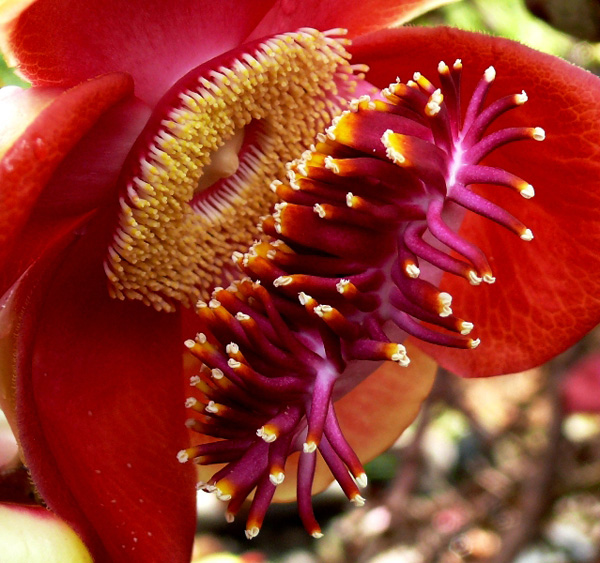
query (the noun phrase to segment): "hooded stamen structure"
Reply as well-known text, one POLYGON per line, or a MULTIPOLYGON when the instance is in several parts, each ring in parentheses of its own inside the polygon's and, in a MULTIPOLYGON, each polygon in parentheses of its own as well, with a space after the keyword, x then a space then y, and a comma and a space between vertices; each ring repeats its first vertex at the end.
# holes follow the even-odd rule
POLYGON ((229 257, 234 250, 245 250, 251 242, 256 223, 274 202, 274 195, 267 189, 271 179, 285 177, 284 164, 305 149, 351 96, 363 69, 349 64, 341 29, 323 33, 310 29, 302 29, 296 32, 278 35, 246 46, 244 51, 230 53, 191 71, 166 94, 131 152, 122 174, 119 221, 105 263, 111 294, 120 299, 138 299, 160 310, 173 310, 177 302, 191 306, 220 282, 231 278, 229 257))
POLYGON ((410 361, 401 342, 408 335, 439 345, 472 350, 481 342, 471 336, 474 324, 455 315, 451 296, 437 287, 444 271, 475 285, 496 281, 486 256, 474 243, 456 234, 457 222, 448 220, 472 212, 504 226, 525 241, 532 241, 533 234, 507 211, 472 191, 472 183, 511 187, 527 199, 535 194, 530 184, 508 172, 480 164, 481 159, 506 143, 524 139, 543 140, 544 132, 538 127, 512 127, 485 133, 499 115, 526 102, 524 92, 484 105, 495 71, 491 66, 478 84, 463 116, 459 103, 461 63, 457 60, 451 68, 441 62, 438 68, 440 88, 418 73, 406 84, 396 82, 383 91, 380 99, 358 98, 317 137, 317 144, 288 166, 287 182, 276 180, 270 185, 281 201, 261 223, 264 239, 255 243, 246 254, 234 253, 233 260, 249 278, 215 293, 209 305, 201 303, 198 312, 206 328, 200 336, 185 343, 205 366, 194 383, 206 404, 221 402, 253 419, 247 427, 232 426, 216 415, 191 422, 201 433, 224 440, 201 445, 181 453, 180 460, 227 464, 203 486, 230 500, 231 515, 255 488, 247 535, 254 538, 260 528, 268 504, 284 474, 285 460, 295 451, 301 452, 298 467, 298 507, 303 522, 312 535, 321 535, 309 500, 318 451, 352 502, 363 504, 357 485, 365 482, 362 467, 344 438, 335 414, 334 400, 356 384, 357 362, 391 360, 405 367, 410 361), (224 376, 216 380, 214 369, 224 376))

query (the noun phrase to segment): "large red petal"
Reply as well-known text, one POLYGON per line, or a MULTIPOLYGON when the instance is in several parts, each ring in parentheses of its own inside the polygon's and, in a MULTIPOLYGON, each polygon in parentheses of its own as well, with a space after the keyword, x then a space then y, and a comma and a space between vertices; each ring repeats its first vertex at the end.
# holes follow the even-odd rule
POLYGON ((497 278, 496 284, 472 287, 464 281, 447 275, 442 282, 443 289, 453 295, 456 313, 473 322, 483 343, 475 351, 454 351, 432 346, 425 347, 442 365, 462 375, 479 376, 520 371, 543 362, 565 349, 593 327, 600 319, 600 173, 600 79, 555 57, 540 53, 508 40, 446 28, 406 28, 359 38, 354 48, 355 60, 371 65, 370 80, 382 87, 398 76, 407 81, 415 70, 435 79, 437 63, 442 59, 449 63, 460 57, 463 62, 463 92, 470 93, 486 67, 493 64, 497 71, 497 78, 492 88, 493 98, 526 90, 530 102, 504 116, 502 124, 542 126, 548 136, 543 143, 520 143, 503 148, 488 162, 505 168, 529 181, 536 188, 536 197, 528 202, 506 190, 487 188, 482 193, 520 218, 534 233, 535 239, 528 244, 498 226, 471 214, 467 215, 459 230, 462 235, 480 246, 489 258, 497 278))
POLYGON ((12 63, 17 64, 20 73, 37 85, 47 84, 69 86, 94 76, 113 71, 123 71, 133 75, 136 86, 136 95, 153 105, 174 82, 195 66, 241 44, 272 4, 274 0, 220 0, 216 2, 192 0, 179 0, 172 2, 161 0, 38 0, 7 26, 0 40, 12 63))
POLYGON ((29 218, 41 192, 68 153, 95 123, 103 113, 125 96, 131 93, 132 85, 131 78, 123 74, 110 74, 84 83, 63 93, 54 88, 49 89, 13 90, 0 101, 0 106, 4 115, 16 115, 26 126, 19 125, 19 120, 11 124, 12 118, 3 123, 1 136, 3 145, 0 163, 0 273, 0 289, 2 293, 15 278, 8 280, 6 261, 17 243, 22 230, 29 218))
POLYGON ((397 26, 441 5, 449 3, 456 0, 364 0, 360 2, 350 2, 346 0, 330 0, 325 2, 318 0, 279 0, 264 18, 252 35, 254 38, 308 26, 323 30, 338 28, 346 28, 352 37, 386 27, 397 26))
POLYGON ((154 561, 158 552, 174 562, 188 562, 195 526, 195 476, 192 467, 180 465, 175 456, 177 451, 187 444, 187 431, 184 425, 184 384, 182 374, 182 339, 178 315, 159 313, 138 303, 113 301, 107 296, 106 281, 101 268, 106 242, 89 226, 80 238, 64 253, 62 262, 45 285, 37 287, 21 312, 17 356, 17 418, 21 447, 33 479, 47 504, 82 535, 98 561, 154 561))

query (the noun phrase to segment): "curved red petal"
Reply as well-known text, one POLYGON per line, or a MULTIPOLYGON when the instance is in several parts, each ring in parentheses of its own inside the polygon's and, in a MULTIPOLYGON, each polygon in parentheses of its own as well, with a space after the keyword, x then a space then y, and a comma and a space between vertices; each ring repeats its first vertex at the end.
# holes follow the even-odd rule
POLYGON ((197 0, 179 0, 175 2, 160 0, 91 0, 84 2, 77 0, 39 0, 20 14, 5 31, 3 47, 22 75, 37 85, 57 84, 69 86, 106 72, 123 71, 135 77, 136 95, 153 105, 171 85, 193 67, 241 44, 272 4, 274 0, 221 0, 217 2, 201 2, 197 0))
POLYGON ((332 0, 325 2, 317 0, 279 0, 261 21, 257 29, 253 32, 252 37, 257 38, 262 36, 309 26, 323 31, 336 28, 347 28, 351 37, 387 27, 396 26, 411 20, 427 11, 457 0, 365 0, 361 2, 350 2, 346 0, 332 0))
POLYGON ((0 273, 0 291, 4 291, 18 275, 9 277, 6 261, 15 250, 19 237, 35 206, 41 193, 67 154, 107 110, 125 96, 131 93, 132 85, 130 77, 123 74, 111 74, 83 83, 76 87, 61 93, 55 89, 37 89, 17 91, 2 100, 2 114, 13 111, 27 123, 26 128, 12 127, 9 122, 2 129, 2 141, 8 145, 0 161, 0 273))
POLYGON ((138 303, 116 301, 108 298, 102 264, 106 237, 99 236, 95 226, 89 225, 81 238, 68 248, 48 283, 36 287, 20 315, 17 357, 17 419, 22 450, 33 479, 46 503, 85 538, 97 561, 153 561, 158 553, 169 553, 169 561, 189 562, 195 524, 195 476, 192 468, 180 464, 175 457, 178 450, 187 443, 187 431, 184 424, 184 384, 182 374, 182 339, 178 315, 161 314, 138 303))
POLYGON ((473 322, 482 343, 476 350, 460 351, 424 346, 442 365, 461 375, 479 376, 520 371, 542 363, 574 343, 600 321, 600 223, 598 219, 600 202, 600 79, 555 57, 540 53, 512 41, 446 28, 407 28, 370 35, 359 39, 353 49, 355 60, 371 65, 370 79, 380 87, 395 80, 396 75, 407 81, 415 71, 434 77, 439 60, 451 63, 457 58, 463 59, 463 90, 470 93, 486 67, 493 64, 498 74, 491 89, 494 97, 526 91, 530 101, 500 120, 500 124, 540 126, 547 130, 544 143, 509 145, 490 157, 489 164, 503 167, 523 178, 536 188, 536 196, 527 202, 517 195, 487 188, 482 193, 511 212, 533 231, 535 239, 527 243, 498 226, 473 214, 467 214, 460 228, 461 235, 479 245, 489 258, 497 278, 496 284, 473 287, 461 280, 445 274, 441 288, 453 294, 456 314, 473 322))

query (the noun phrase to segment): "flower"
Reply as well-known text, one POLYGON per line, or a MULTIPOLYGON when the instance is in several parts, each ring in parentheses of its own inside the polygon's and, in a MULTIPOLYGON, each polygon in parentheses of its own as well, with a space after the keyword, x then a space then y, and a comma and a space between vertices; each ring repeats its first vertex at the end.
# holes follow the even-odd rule
MULTIPOLYGON (((201 320, 178 306, 209 295, 212 287, 237 275, 228 262, 232 250, 244 250, 255 235, 254 222, 276 198, 267 188, 273 178, 285 179, 285 162, 307 147, 347 98, 372 91, 363 78, 363 59, 375 69, 369 80, 381 87, 408 65, 430 75, 443 40, 443 57, 470 57, 474 70, 494 59, 502 89, 515 80, 538 97, 533 113, 523 113, 524 126, 540 123, 551 104, 563 109, 557 126, 571 128, 529 162, 511 152, 512 170, 537 186, 578 179, 558 220, 562 228, 553 234, 527 213, 526 224, 562 253, 560 264, 549 262, 550 254, 531 260, 548 279, 532 279, 534 271, 520 271, 500 253, 487 254, 517 279, 527 279, 539 295, 569 296, 569 301, 541 299, 539 326, 548 342, 542 354, 528 349, 529 341, 500 334, 516 359, 526 364, 555 353, 597 320, 597 309, 582 297, 591 290, 596 259, 592 248, 573 244, 593 232, 596 166, 578 139, 584 137, 591 153, 596 145, 597 80, 579 70, 500 41, 449 31, 395 31, 355 41, 353 65, 348 62, 339 26, 349 27, 351 37, 391 24, 437 2, 297 3, 293 2, 171 3, 36 1, 3 5, 3 48, 35 87, 27 91, 5 91, 1 101, 8 117, 2 134, 1 187, 3 365, 4 403, 36 485, 47 504, 81 534, 96 560, 146 560, 158 550, 174 561, 189 559, 193 523, 195 472, 172 457, 186 440, 180 373, 196 366, 182 366, 182 340, 201 326, 201 320), (567 292, 573 259, 588 261, 567 292), (576 312, 579 321, 554 334, 557 320, 576 312), (575 214, 581 214, 574 234, 565 227, 575 214), (584 108, 574 123, 569 118, 576 107, 584 108)), ((434 364, 423 356, 424 371, 419 375, 415 352, 411 370, 393 380, 397 370, 385 369, 347 395, 349 413, 377 397, 389 405, 386 410, 371 409, 353 431, 369 431, 371 455, 411 420, 431 385, 434 364)), ((498 309, 510 322, 523 319, 524 304, 530 306, 530 294, 514 292, 517 306, 499 292, 498 309)), ((492 362, 500 372, 512 366, 503 348, 470 371, 478 375, 492 362)), ((460 229, 473 229, 478 243, 488 230, 467 216, 460 229)), ((308 484, 315 456, 309 451, 299 470, 308 484)), ((313 323, 293 335, 302 345, 317 332, 313 323)), ((552 205, 536 207, 543 219, 558 219, 552 205)), ((436 355, 446 364, 472 361, 445 353, 436 355)), ((472 300, 475 311, 494 293, 472 300)), ((471 317, 485 332, 486 320, 477 313, 471 317)), ((310 519, 310 508, 303 494, 300 509, 310 519)), ((560 201, 561 191, 553 187, 548 201, 560 201)), ((497 343, 499 331, 490 321, 489 334, 497 343)), ((530 319, 523 329, 533 331, 530 319)))
POLYGON ((274 199, 263 179, 284 176, 284 162, 303 150, 353 91, 368 86, 361 77, 364 67, 349 64, 339 26, 348 28, 350 37, 403 21, 442 1, 369 1, 359 6, 349 2, 232 1, 228 2, 66 2, 25 0, 3 2, 0 9, 1 43, 4 52, 33 89, 3 88, 0 98, 3 119, 0 140, 0 310, 2 406, 19 441, 23 457, 43 501, 82 537, 96 560, 151 560, 157 551, 168 553, 171 561, 188 560, 194 528, 195 475, 192 467, 179 465, 173 454, 187 441, 183 403, 183 337, 196 329, 197 318, 181 308, 233 273, 223 260, 235 249, 244 250, 254 235, 254 223, 274 199))
MULTIPOLYGON (((233 259, 249 278, 215 290, 210 301, 197 305, 203 331, 185 343, 203 366, 190 382, 197 392, 186 403, 193 413, 188 425, 201 435, 200 443, 179 453, 182 462, 192 459, 204 466, 201 487, 228 502, 228 518, 232 520, 248 495, 254 491, 245 532, 250 539, 259 533, 268 505, 288 475, 296 476, 299 513, 306 528, 315 538, 323 535, 311 507, 318 451, 352 503, 363 505, 360 487, 366 484, 360 441, 353 440, 354 426, 338 422, 336 402, 368 373, 364 361, 389 360, 408 367, 406 337, 462 376, 486 376, 531 368, 564 350, 598 323, 598 300, 589 301, 590 287, 599 265, 594 234, 599 179, 596 162, 581 162, 596 152, 599 134, 593 122, 578 131, 582 118, 597 114, 599 79, 563 62, 511 42, 453 30, 404 29, 377 33, 357 40, 353 51, 373 68, 367 77, 377 83, 392 80, 378 97, 360 96, 318 136, 316 145, 288 166, 288 180, 271 184, 280 201, 260 225, 265 237, 233 259), (411 72, 407 83, 393 77, 416 63, 428 73, 411 72), (439 41, 452 64, 434 61, 439 41), (537 142, 515 151, 516 140, 537 142)), ((378 403, 352 405, 376 410, 378 403)))

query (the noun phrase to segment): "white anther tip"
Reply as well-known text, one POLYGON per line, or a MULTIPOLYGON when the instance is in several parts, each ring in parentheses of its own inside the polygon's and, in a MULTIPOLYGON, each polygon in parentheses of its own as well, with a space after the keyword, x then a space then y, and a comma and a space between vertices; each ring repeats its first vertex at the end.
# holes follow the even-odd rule
POLYGON ((257 526, 245 530, 245 534, 247 539, 250 540, 254 538, 259 534, 260 530, 257 526))
POLYGON ((289 276, 280 276, 273 281, 273 286, 276 287, 285 286, 289 285, 293 282, 293 278, 289 276))
POLYGON ((485 80, 489 83, 496 79, 496 71, 494 67, 490 66, 485 70, 484 75, 485 80))
POLYGON ((324 208, 321 204, 315 204, 313 207, 313 211, 321 218, 326 218, 326 212, 324 208))
POLYGON ((528 97, 525 91, 523 90, 520 94, 516 94, 515 96, 515 100, 517 104, 521 105, 527 102, 528 101, 528 97))
POLYGON ((470 341, 469 345, 471 349, 473 349, 477 348, 480 344, 481 342, 479 338, 470 341))
POLYGON ((218 368, 215 368, 211 370, 211 374, 212 378, 216 379, 220 379, 224 377, 224 374, 222 370, 218 368))
POLYGON ((355 478, 356 482, 359 487, 364 488, 366 487, 368 483, 368 479, 366 473, 362 473, 357 476, 355 476, 355 478))
POLYGON ((311 453, 315 452, 317 448, 317 444, 313 442, 305 442, 303 445, 303 452, 306 453, 311 453))
POLYGON ((460 333, 463 335, 468 335, 473 330, 474 326, 474 324, 466 321, 462 321, 460 327, 460 333))
POLYGON ((532 136, 534 140, 538 141, 542 141, 546 139, 546 134, 544 129, 540 127, 535 127, 532 132, 532 136))
POLYGON ((420 273, 420 269, 416 265, 411 263, 412 264, 407 264, 405 267, 405 273, 406 273, 408 277, 415 279, 419 277, 420 273))
POLYGON ((185 406, 186 408, 190 408, 194 407, 197 403, 198 402, 196 398, 192 397, 188 397, 185 402, 185 406))
POLYGON ((496 279, 495 277, 490 274, 484 274, 484 275, 482 278, 483 282, 490 284, 491 284, 495 283, 496 279))
POLYGON ((298 297, 300 304, 304 306, 311 298, 310 296, 303 292, 298 293, 298 297))
POLYGON ((439 315, 441 317, 446 317, 452 315, 451 302, 452 304, 452 296, 445 292, 441 292, 438 296, 438 301, 441 308, 439 315))
POLYGON ((533 240, 534 236, 531 230, 530 229, 526 229, 524 233, 520 235, 520 238, 525 241, 529 241, 533 240))
POLYGON ((189 461, 189 457, 188 453, 184 450, 180 450, 177 454, 177 458, 180 463, 185 463, 189 461))
POLYGON ((188 340, 185 340, 184 344, 187 348, 192 349, 195 345, 195 341, 191 339, 186 339, 188 340))
POLYGON ((469 281, 471 285, 480 285, 482 281, 482 278, 477 275, 476 272, 471 270, 468 274, 469 281))
POLYGON ((311 536, 316 539, 319 539, 323 537, 323 533, 319 531, 314 531, 316 532, 311 533, 311 536))
POLYGON ((222 492, 217 486, 214 491, 218 499, 225 502, 231 500, 232 496, 231 494, 227 494, 222 492))
POLYGON ((286 475, 282 472, 277 472, 279 473, 271 474, 269 475, 269 479, 272 484, 276 486, 280 485, 284 480, 286 475))
POLYGON ((526 199, 530 199, 535 196, 535 191, 532 185, 528 184, 520 191, 520 195, 526 199))
POLYGON ((356 505, 357 507, 361 507, 365 505, 366 499, 360 495, 355 495, 350 501, 356 505))
POLYGON ((350 283, 351 282, 347 279, 340 279, 340 280, 336 285, 336 289, 338 293, 343 294, 350 283))

